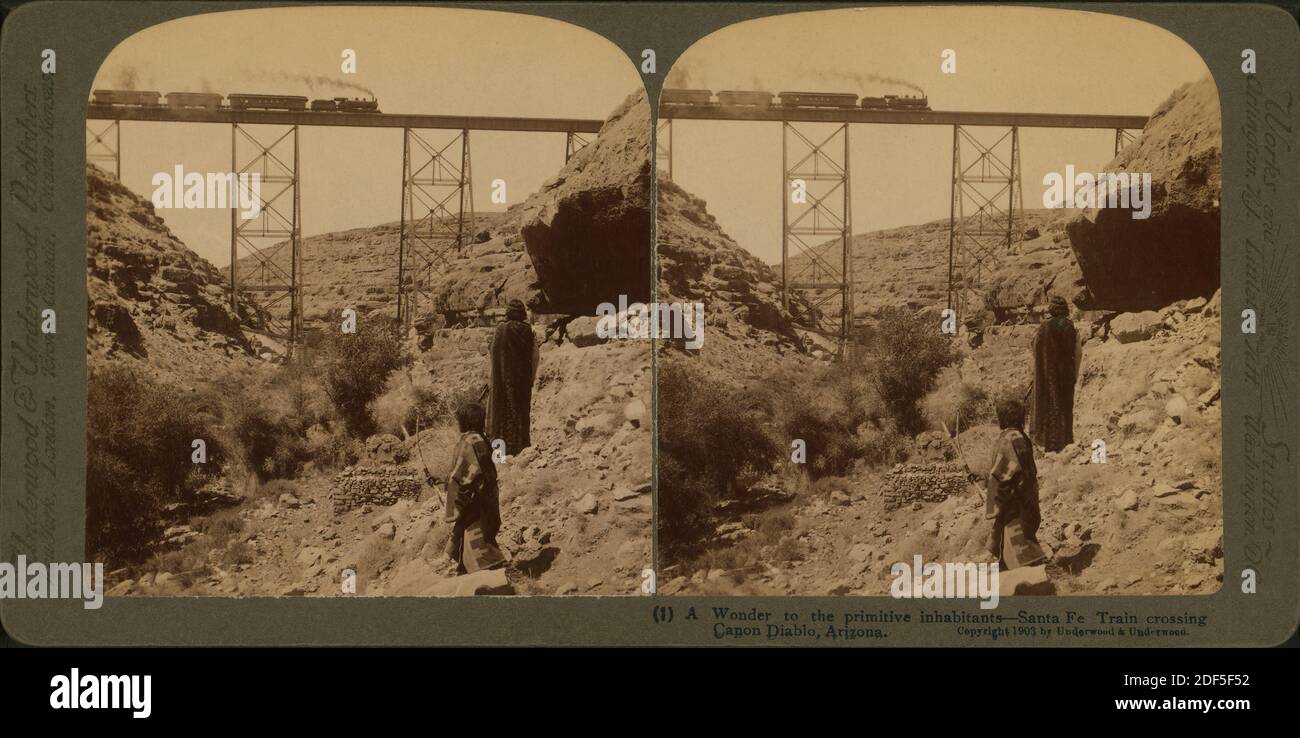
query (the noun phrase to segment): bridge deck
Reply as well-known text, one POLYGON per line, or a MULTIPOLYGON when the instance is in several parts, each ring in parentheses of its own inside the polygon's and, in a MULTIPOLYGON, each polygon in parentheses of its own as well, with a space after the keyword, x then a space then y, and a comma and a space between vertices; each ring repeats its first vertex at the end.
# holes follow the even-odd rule
POLYGON ((697 105, 666 103, 659 106, 660 119, 683 119, 852 123, 921 125, 1006 126, 1050 128, 1111 129, 1142 129, 1149 116, 994 112, 984 112, 897 110, 873 110, 857 108, 817 108, 772 106, 765 108, 743 106, 697 105))
POLYGON ((603 122, 599 120, 486 116, 460 116, 405 114, 290 111, 175 109, 164 106, 152 107, 93 105, 87 107, 87 118, 94 120, 123 120, 169 122, 263 124, 317 126, 409 128, 424 129, 460 129, 502 131, 598 133, 603 122))

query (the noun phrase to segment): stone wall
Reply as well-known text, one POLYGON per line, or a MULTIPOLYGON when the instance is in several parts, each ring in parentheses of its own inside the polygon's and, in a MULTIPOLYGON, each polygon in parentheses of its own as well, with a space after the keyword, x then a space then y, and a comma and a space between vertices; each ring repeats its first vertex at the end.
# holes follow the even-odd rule
POLYGON ((898 464, 885 476, 882 492, 887 509, 894 509, 920 502, 940 502, 954 495, 965 495, 971 489, 966 479, 966 471, 959 462, 937 462, 920 464, 898 464))
POLYGON ((412 471, 390 467, 373 467, 355 466, 346 469, 334 477, 330 497, 334 512, 340 513, 366 504, 384 506, 389 506, 404 498, 417 498, 424 485, 418 474, 412 471))

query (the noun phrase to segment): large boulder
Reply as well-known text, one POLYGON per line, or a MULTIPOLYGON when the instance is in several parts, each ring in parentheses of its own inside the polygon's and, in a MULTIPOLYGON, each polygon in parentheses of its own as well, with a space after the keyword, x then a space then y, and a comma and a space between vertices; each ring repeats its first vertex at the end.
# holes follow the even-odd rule
POLYGON ((1125 311, 1139 311, 1162 307, 1178 300, 1212 295, 1220 285, 1221 116, 1217 89, 1211 77, 1181 87, 1153 113, 1143 133, 1103 169, 1107 172, 1151 173, 1152 181, 1152 204, 1150 218, 1134 219, 1129 209, 1094 209, 1082 212, 1067 225, 1067 234, 1090 294, 1089 308, 1125 311))
POLYGON ((607 120, 596 139, 576 153, 558 174, 524 203, 520 217, 522 238, 544 297, 544 304, 536 307, 547 312, 593 315, 600 303, 618 304, 620 295, 626 295, 629 302, 648 302, 651 294, 650 133, 649 108, 643 91, 632 95, 607 120))

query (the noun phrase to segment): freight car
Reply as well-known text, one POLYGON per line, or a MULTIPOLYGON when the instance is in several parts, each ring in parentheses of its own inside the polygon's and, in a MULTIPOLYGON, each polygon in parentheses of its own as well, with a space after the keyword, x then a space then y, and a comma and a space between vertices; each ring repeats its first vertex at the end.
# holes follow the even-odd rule
POLYGON ((718 102, 724 106, 740 106, 766 108, 773 103, 773 93, 762 91, 719 91, 717 95, 718 102))
POLYGON ((169 92, 166 96, 167 106, 173 109, 194 109, 217 110, 221 108, 223 99, 221 95, 212 93, 169 92))
POLYGON ((152 91, 94 90, 92 94, 92 103, 98 105, 130 106, 143 107, 155 107, 161 105, 161 92, 152 91))
POLYGON ((664 89, 661 94, 660 103, 700 105, 707 105, 711 103, 712 95, 711 90, 697 89, 664 89))
POLYGON ((251 94, 233 93, 228 96, 231 110, 269 110, 306 111, 308 101, 306 97, 298 96, 251 94))
POLYGON ((781 92, 778 97, 782 106, 790 107, 857 108, 858 100, 857 94, 845 93, 799 92, 781 92))

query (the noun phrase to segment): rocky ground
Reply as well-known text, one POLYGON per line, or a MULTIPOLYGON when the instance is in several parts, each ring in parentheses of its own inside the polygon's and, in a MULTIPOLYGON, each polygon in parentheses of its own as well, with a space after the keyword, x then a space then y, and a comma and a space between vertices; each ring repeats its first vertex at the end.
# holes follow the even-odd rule
MULTIPOLYGON (((1137 235, 1119 232, 1125 222, 1091 211, 1029 211, 1023 218, 1024 239, 999 256, 958 339, 963 358, 940 377, 940 391, 953 392, 964 384, 992 396, 1024 394, 1032 375, 1030 343, 1051 294, 1063 295, 1074 304, 1076 325, 1085 341, 1076 398, 1074 446, 1038 457, 1043 519, 1040 537, 1050 563, 1031 577, 1034 592, 1152 594, 1212 593, 1223 578, 1220 377, 1220 298, 1217 288, 1218 230, 1198 230, 1195 224, 1218 219, 1218 98, 1209 80, 1177 90, 1155 114, 1147 132, 1105 169, 1156 172, 1154 221, 1181 239, 1153 238, 1146 223, 1137 235), (1212 285, 1194 279, 1155 291, 1144 282, 1114 289, 1161 251, 1199 279, 1213 269, 1212 285), (1110 244, 1131 243, 1132 264, 1110 244)), ((792 465, 751 490, 746 500, 719 505, 711 551, 691 562, 673 562, 661 575, 664 593, 763 594, 879 594, 889 591, 891 564, 920 554, 928 561, 990 561, 981 492, 965 481, 963 461, 981 474, 987 470, 997 429, 985 419, 950 439, 933 416, 933 429, 915 438, 907 462, 891 469, 859 465, 851 475, 811 481, 792 465)), ((868 322, 892 306, 931 311, 945 304, 948 221, 944 220, 854 236, 857 318, 868 322)), ((741 256, 700 202, 672 186, 659 216, 661 262, 666 232, 687 245, 673 263, 681 273, 699 280, 741 262, 750 291, 712 289, 708 296, 736 307, 778 280, 741 256)), ((759 381, 769 366, 815 367, 813 337, 795 328, 803 346, 787 338, 798 316, 741 309, 723 350, 665 359, 694 361, 740 386, 759 381)))
MULTIPOLYGON (((498 466, 503 524, 498 540, 511 562, 508 570, 457 577, 442 552, 450 529, 442 520, 442 489, 425 483, 426 471, 443 477, 458 433, 444 422, 427 429, 403 423, 417 386, 447 398, 476 398, 487 381, 490 325, 451 321, 432 311, 422 314, 406 343, 415 363, 392 377, 373 410, 383 432, 366 440, 363 458, 343 471, 311 463, 298 478, 262 483, 236 477, 219 480, 190 503, 168 505, 168 525, 154 558, 110 573, 110 594, 264 596, 542 594, 615 595, 640 593, 642 571, 652 566, 651 530, 650 343, 606 340, 595 334, 595 318, 581 316, 569 324, 567 338, 543 342, 532 406, 532 446, 498 466), (356 573, 352 590, 345 586, 348 571, 356 573)), ((511 211, 481 220, 479 234, 429 286, 441 307, 499 312, 511 298, 524 299, 534 312, 539 342, 549 319, 603 300, 617 301, 620 277, 601 280, 601 264, 644 261, 648 276, 649 116, 643 93, 619 106, 597 139, 572 158, 556 178, 511 211), (591 232, 622 237, 582 242, 569 236, 597 224, 591 232), (573 282, 587 265, 587 282, 573 282), (599 242, 611 253, 592 255, 599 242), (547 263, 540 278, 534 260, 547 263)), ((157 373, 174 364, 196 383, 226 359, 276 367, 281 359, 256 333, 268 315, 250 304, 221 323, 207 317, 229 303, 221 272, 174 239, 144 201, 101 174, 90 184, 91 366, 131 359, 157 373), (138 341, 122 315, 131 316, 131 325, 161 326, 138 341), (128 304, 108 287, 143 293, 128 304), (166 321, 174 312, 186 320, 177 331, 166 321)), ((357 307, 361 317, 392 310, 397 225, 387 224, 306 239, 307 322, 323 322, 338 305, 357 307)))
MULTIPOLYGON (((1220 321, 1217 294, 1213 301, 1193 300, 1154 315, 1142 333, 1114 332, 1085 344, 1075 429, 1076 443, 1057 453, 1037 454, 1043 521, 1039 539, 1053 561, 1046 572, 1058 594, 1179 594, 1216 592, 1222 580, 1222 495, 1218 340, 1220 321), (1105 463, 1093 463, 1095 441, 1105 442, 1105 463)), ((792 500, 761 513, 719 517, 719 534, 734 542, 762 536, 768 518, 789 517, 780 536, 760 545, 753 557, 762 566, 697 570, 665 586, 666 591, 792 594, 880 594, 889 591, 891 564, 919 554, 927 561, 992 561, 986 550, 988 532, 980 490, 965 483, 961 461, 982 472, 989 464, 997 428, 983 424, 963 431, 957 440, 962 458, 942 434, 922 434, 912 459, 889 470, 869 469, 804 488, 792 500)), ((1020 331, 1004 333, 970 353, 959 368, 964 381, 988 386, 1009 364, 1022 364, 1030 335, 1020 331)))

